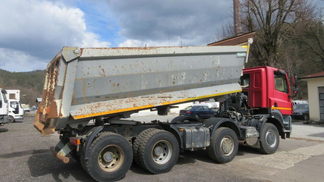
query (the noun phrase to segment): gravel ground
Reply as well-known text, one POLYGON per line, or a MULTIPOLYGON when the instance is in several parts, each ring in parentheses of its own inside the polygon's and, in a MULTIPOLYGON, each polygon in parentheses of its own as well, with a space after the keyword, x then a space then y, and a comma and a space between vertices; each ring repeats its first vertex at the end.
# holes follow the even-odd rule
MULTIPOLYGON (((303 124, 302 121, 293 123, 293 132, 290 139, 286 140, 282 140, 279 148, 276 154, 270 155, 262 155, 249 148, 241 147, 237 156, 233 161, 227 164, 217 165, 210 159, 205 151, 186 152, 182 154, 174 168, 168 173, 156 175, 152 175, 137 166, 133 164, 130 170, 122 181, 230 181, 277 181, 283 179, 286 181, 321 181, 321 169, 323 169, 324 137, 324 125, 317 125, 303 124), (302 173, 303 170, 315 167, 315 168, 305 174, 302 173)), ((85 173, 79 163, 71 159, 70 164, 64 164, 55 158, 49 150, 49 147, 57 144, 59 140, 58 134, 46 136, 41 135, 33 126, 33 112, 26 114, 24 121, 13 123, 0 127, 0 136, 1 140, 0 155, 0 181, 93 181, 91 177, 85 173)), ((129 119, 140 120, 146 122, 156 119, 163 121, 171 120, 175 115, 169 116, 149 116, 133 117, 129 119)))
POLYGON ((305 139, 314 140, 324 141, 324 126, 322 123, 321 125, 314 123, 316 124, 303 124, 303 121, 298 121, 300 122, 294 122, 292 126, 293 126, 293 128, 291 137, 294 138, 301 138, 305 139))

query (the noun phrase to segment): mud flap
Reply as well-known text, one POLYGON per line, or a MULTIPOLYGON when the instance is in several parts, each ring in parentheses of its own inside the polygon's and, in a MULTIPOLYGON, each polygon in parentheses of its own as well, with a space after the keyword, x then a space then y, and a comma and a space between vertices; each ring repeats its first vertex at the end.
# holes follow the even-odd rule
POLYGON ((61 141, 55 146, 57 147, 53 147, 53 145, 50 149, 54 156, 65 163, 68 163, 69 162, 69 158, 65 156, 68 155, 72 150, 76 149, 74 148, 76 147, 68 142, 64 143, 65 142, 61 141))

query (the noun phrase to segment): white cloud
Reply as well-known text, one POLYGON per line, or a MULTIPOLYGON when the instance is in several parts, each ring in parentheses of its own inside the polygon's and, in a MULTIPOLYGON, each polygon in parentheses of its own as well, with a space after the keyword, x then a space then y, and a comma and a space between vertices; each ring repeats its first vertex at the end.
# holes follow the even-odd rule
POLYGON ((218 38, 217 33, 221 31, 222 26, 227 24, 231 19, 233 1, 221 0, 217 1, 213 0, 204 0, 203 2, 195 0, 180 1, 168 0, 158 1, 136 0, 124 0, 122 1, 106 1, 111 12, 118 21, 118 24, 120 29, 119 34, 127 39, 122 45, 132 43, 132 44, 136 43, 135 40, 144 43, 152 41, 157 43, 159 42, 163 43, 171 41, 174 42, 181 42, 180 44, 185 46, 190 45, 205 45, 214 41, 218 38))
MULTIPOLYGON (((27 0, 23 1, 17 0, 1 1, 0 12, 0 49, 1 53, 0 62, 0 69, 7 69, 13 65, 9 62, 15 58, 19 61, 33 63, 37 60, 43 63, 49 63, 52 58, 61 50, 63 46, 76 46, 80 47, 84 46, 91 47, 107 47, 111 43, 100 41, 100 35, 87 31, 87 30, 84 18, 84 13, 78 8, 66 6, 60 2, 54 2, 39 0, 27 0), (11 57, 10 61, 4 59, 4 55, 11 57)), ((25 70, 29 70, 40 69, 36 64, 27 64, 25 70)))
POLYGON ((181 46, 181 40, 177 38, 176 40, 168 41, 155 41, 149 40, 145 41, 132 39, 128 39, 118 45, 120 47, 148 47, 165 46, 181 46))
POLYGON ((43 61, 43 60, 36 57, 31 56, 21 51, 18 51, 10 49, 0 48, 0 60, 1 60, 0 64, 0 68, 8 71, 15 72, 20 72, 38 70, 42 70, 46 68, 47 63, 43 61))
POLYGON ((88 32, 84 34, 84 39, 83 39, 81 47, 106 47, 111 45, 111 43, 105 41, 101 41, 97 40, 101 37, 99 35, 91 32, 88 32))

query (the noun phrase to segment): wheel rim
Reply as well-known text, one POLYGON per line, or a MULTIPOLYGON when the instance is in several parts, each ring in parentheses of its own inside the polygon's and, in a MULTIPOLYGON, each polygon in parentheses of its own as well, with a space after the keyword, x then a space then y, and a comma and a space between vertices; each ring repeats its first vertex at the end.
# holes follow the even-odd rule
POLYGON ((220 148, 222 153, 226 156, 232 155, 231 154, 234 150, 234 141, 232 137, 228 135, 227 135, 223 137, 220 144, 220 148))
POLYGON ((159 164, 163 164, 167 163, 170 159, 172 155, 172 147, 170 143, 168 141, 164 140, 159 140, 161 141, 156 142, 152 149, 152 158, 155 163, 159 164))
POLYGON ((199 115, 197 114, 195 114, 195 117, 199 119, 199 115))
POLYGON ((101 169, 106 172, 111 172, 115 171, 121 167, 125 158, 123 150, 118 146, 116 145, 108 145, 100 151, 98 158, 98 163, 101 169))
POLYGON ((274 147, 276 145, 277 141, 276 136, 273 130, 268 130, 266 134, 266 141, 269 147, 274 147))

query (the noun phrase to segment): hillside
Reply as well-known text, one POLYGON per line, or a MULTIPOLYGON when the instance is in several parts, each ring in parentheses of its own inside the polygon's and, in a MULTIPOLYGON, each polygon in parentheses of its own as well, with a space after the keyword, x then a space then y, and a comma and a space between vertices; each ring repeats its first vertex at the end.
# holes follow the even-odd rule
POLYGON ((36 105, 35 100, 36 102, 36 98, 42 97, 42 92, 44 83, 45 75, 45 70, 40 70, 29 72, 11 72, 0 69, 0 87, 6 89, 19 89, 21 92, 21 103, 28 104, 30 104, 30 106, 36 105))

